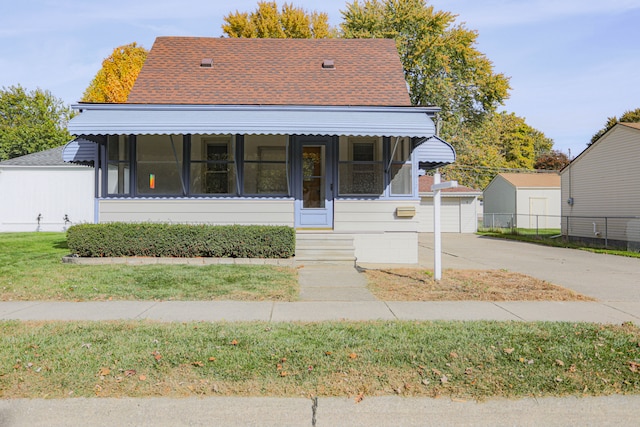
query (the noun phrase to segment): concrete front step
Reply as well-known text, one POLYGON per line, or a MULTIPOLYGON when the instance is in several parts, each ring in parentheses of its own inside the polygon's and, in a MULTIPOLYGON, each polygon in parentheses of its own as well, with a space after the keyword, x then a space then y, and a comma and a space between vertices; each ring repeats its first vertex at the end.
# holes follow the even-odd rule
POLYGON ((321 233, 316 234, 310 233, 298 233, 296 236, 296 262, 302 262, 352 264, 355 262, 355 249, 352 236, 343 234, 321 233))

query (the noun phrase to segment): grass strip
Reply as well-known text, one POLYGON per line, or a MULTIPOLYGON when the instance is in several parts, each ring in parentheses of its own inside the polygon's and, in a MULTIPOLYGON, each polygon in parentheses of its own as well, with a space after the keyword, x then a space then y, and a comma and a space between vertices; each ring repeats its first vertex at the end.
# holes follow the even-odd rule
POLYGON ((215 300, 219 299, 248 300, 268 300, 291 301, 297 299, 298 284, 295 270, 278 266, 228 265, 196 266, 176 265, 101 265, 95 266, 63 264, 61 258, 68 254, 65 233, 0 233, 0 300, 73 300, 215 300))
POLYGON ((56 398, 74 396, 124 397, 218 395, 257 396, 344 396, 357 397, 399 394, 405 396, 446 396, 477 399, 499 396, 515 398, 529 396, 601 395, 640 392, 640 330, 631 324, 605 326, 587 323, 540 322, 536 323, 477 321, 473 322, 334 322, 304 324, 290 323, 164 323, 122 321, 118 322, 0 322, 0 398, 56 398))
POLYGON ((510 229, 505 230, 480 230, 477 234, 484 236, 520 241, 554 247, 577 249, 595 253, 607 254, 612 255, 636 258, 640 258, 640 252, 637 252, 586 246, 575 242, 567 241, 560 237, 552 237, 560 234, 555 230, 541 230, 537 236, 533 230, 522 231, 525 229, 517 229, 515 232, 510 229))

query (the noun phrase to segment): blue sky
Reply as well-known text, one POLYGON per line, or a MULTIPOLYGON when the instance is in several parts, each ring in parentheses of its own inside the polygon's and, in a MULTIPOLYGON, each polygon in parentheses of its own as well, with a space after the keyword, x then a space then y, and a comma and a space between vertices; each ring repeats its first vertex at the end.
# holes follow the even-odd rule
MULTIPOLYGON (((592 134, 602 127, 607 117, 621 115, 624 111, 640 107, 640 48, 636 47, 640 36, 640 2, 635 0, 434 0, 429 2, 437 9, 450 11, 458 15, 457 21, 479 32, 477 48, 493 61, 495 70, 511 77, 511 96, 502 109, 526 118, 527 122, 554 140, 554 147, 575 156, 584 149, 592 134)), ((70 104, 77 102, 105 59, 115 47, 135 41, 149 49, 157 36, 185 35, 194 36, 220 36, 223 16, 233 10, 248 11, 255 8, 258 0, 237 0, 233 2, 213 0, 112 0, 108 2, 93 0, 28 0, 4 3, 0 17, 0 86, 21 85, 28 89, 43 88, 70 104)), ((345 8, 347 0, 291 0, 294 4, 308 9, 327 12, 334 26, 341 21, 340 10, 345 8)))

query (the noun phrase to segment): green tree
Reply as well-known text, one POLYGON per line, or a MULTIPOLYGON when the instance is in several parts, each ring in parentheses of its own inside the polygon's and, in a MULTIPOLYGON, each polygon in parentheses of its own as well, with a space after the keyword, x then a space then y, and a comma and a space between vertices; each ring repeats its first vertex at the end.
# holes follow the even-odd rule
POLYGON ((465 126, 456 134, 450 142, 456 147, 457 155, 456 163, 445 168, 447 179, 457 179, 461 184, 476 188, 484 188, 498 172, 514 169, 533 169, 540 155, 551 150, 553 142, 542 133, 528 125, 523 118, 517 116, 513 113, 500 112, 491 114, 476 126, 465 126))
POLYGON ((625 123, 635 123, 640 122, 640 108, 636 108, 638 109, 625 111, 619 120, 616 116, 608 117, 604 127, 591 137, 591 141, 586 145, 591 145, 609 130, 618 123, 622 122, 625 123))
POLYGON ((0 161, 56 147, 66 143, 72 138, 66 129, 68 120, 73 116, 72 110, 48 91, 39 89, 28 91, 18 85, 0 89, 0 161))
POLYGON ((110 56, 105 59, 102 63, 102 67, 98 72, 84 93, 82 100, 83 102, 106 103, 125 103, 130 92, 146 59, 148 51, 134 42, 133 43, 115 48, 110 56))
POLYGON ((276 2, 261 1, 254 12, 234 12, 224 17, 223 32, 230 37, 257 38, 328 38, 333 36, 335 32, 328 23, 328 14, 314 11, 310 13, 301 8, 285 2, 280 11, 276 2))
POLYGON ((552 151, 545 152, 539 155, 534 165, 534 169, 541 170, 560 170, 570 163, 570 160, 566 153, 556 150, 550 150, 552 151))
POLYGON ((443 136, 447 138, 456 133, 461 125, 469 122, 480 123, 485 115, 493 112, 508 97, 509 79, 500 73, 494 73, 491 61, 475 48, 478 33, 455 23, 456 16, 448 12, 436 11, 423 0, 366 0, 362 2, 355 0, 342 13, 344 20, 341 26, 343 36, 349 38, 395 38, 404 68, 405 76, 410 88, 411 101, 415 105, 434 105, 442 108, 440 115, 443 121, 443 136))

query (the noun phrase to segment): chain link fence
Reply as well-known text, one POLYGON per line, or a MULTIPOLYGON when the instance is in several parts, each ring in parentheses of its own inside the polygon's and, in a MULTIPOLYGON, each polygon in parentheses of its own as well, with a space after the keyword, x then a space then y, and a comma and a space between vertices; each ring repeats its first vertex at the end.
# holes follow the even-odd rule
POLYGON ((543 234, 547 235, 557 233, 556 237, 562 237, 568 240, 600 247, 640 252, 640 216, 573 216, 514 214, 507 213, 484 213, 480 225, 483 229, 508 229, 526 234, 543 234))

